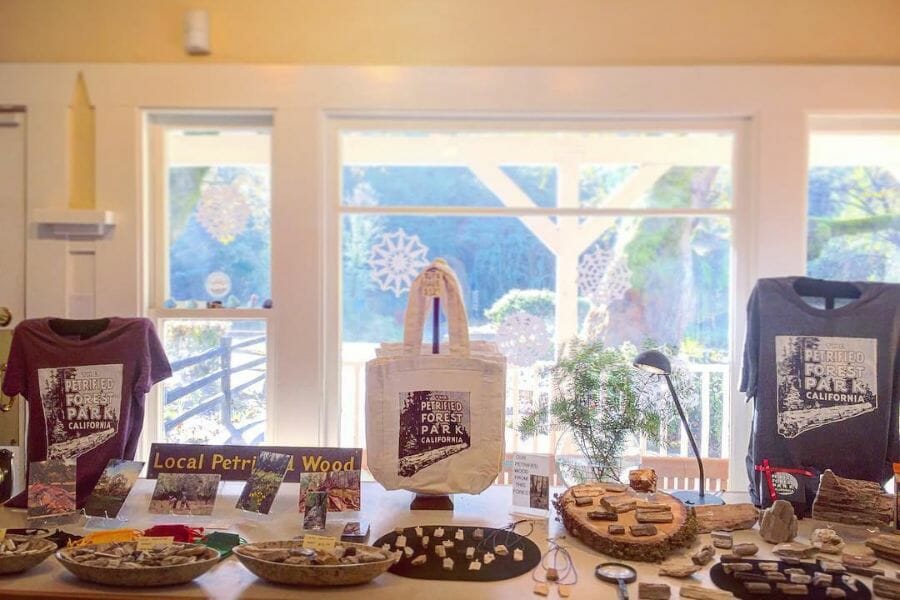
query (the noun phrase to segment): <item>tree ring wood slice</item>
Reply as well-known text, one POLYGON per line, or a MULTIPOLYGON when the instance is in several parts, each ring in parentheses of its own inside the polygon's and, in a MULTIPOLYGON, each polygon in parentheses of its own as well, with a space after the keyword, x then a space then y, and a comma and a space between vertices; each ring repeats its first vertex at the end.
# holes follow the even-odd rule
MULTIPOLYGON (((690 544, 696 536, 697 526, 693 511, 676 498, 663 492, 639 495, 629 491, 635 498, 671 506, 672 523, 655 523, 657 535, 636 537, 628 533, 615 535, 609 533, 608 523, 591 520, 587 514, 598 509, 591 506, 577 506, 573 488, 569 488, 554 501, 555 507, 567 531, 592 548, 604 554, 621 559, 649 562, 660 562, 676 549, 690 544)), ((631 525, 637 525, 636 510, 618 514, 618 524, 625 526, 626 533, 631 525)), ((597 505, 603 496, 609 494, 621 497, 624 493, 604 491, 603 484, 595 484, 597 505)), ((586 489, 591 484, 582 484, 578 486, 578 496, 583 496, 594 491, 586 489)))

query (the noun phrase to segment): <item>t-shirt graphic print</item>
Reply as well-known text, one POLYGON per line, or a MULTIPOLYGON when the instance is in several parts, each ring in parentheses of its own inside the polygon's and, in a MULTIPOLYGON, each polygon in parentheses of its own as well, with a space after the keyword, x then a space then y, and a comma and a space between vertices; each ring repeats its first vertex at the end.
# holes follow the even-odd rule
POLYGON ((47 438, 47 459, 72 459, 86 453, 114 437, 118 430, 121 411, 123 364, 105 364, 70 367, 37 369, 42 408, 44 412, 47 438))
POLYGON ((785 438, 794 438, 817 427, 848 420, 878 409, 876 360, 877 340, 869 338, 802 336, 776 336, 777 404, 778 434, 785 438))
POLYGON ((470 391, 446 391, 418 390, 400 394, 399 464, 398 475, 408 478, 423 469, 470 447, 470 391))

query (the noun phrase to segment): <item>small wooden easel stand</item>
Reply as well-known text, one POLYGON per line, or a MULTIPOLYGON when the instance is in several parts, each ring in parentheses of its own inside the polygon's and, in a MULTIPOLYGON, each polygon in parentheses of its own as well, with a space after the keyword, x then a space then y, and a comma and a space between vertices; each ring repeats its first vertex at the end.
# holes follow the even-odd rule
MULTIPOLYGON (((448 495, 435 495, 421 494, 417 493, 412 501, 410 505, 410 510, 445 510, 454 511, 454 504, 452 498, 448 495)), ((439 325, 440 305, 440 297, 433 297, 433 322, 432 345, 432 354, 439 354, 440 350, 440 329, 439 325)))

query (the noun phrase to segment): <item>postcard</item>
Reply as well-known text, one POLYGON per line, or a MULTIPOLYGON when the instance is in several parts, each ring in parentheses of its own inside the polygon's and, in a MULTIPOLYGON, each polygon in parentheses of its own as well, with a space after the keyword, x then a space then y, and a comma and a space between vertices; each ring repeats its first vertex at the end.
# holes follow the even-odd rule
POLYGON ((102 474, 86 502, 84 508, 86 515, 110 518, 115 518, 118 514, 140 473, 145 463, 138 461, 130 461, 119 459, 111 459, 102 474))
POLYGON ((150 504, 149 512, 157 514, 196 515, 208 515, 212 514, 221 475, 215 474, 201 474, 159 473, 150 504))
POLYGON ((31 519, 51 517, 62 515, 71 514, 76 511, 76 459, 66 459, 64 460, 51 460, 30 463, 27 504, 27 518, 31 519))
POLYGON ((268 514, 287 471, 291 459, 290 455, 265 451, 261 451, 256 459, 255 464, 238 500, 235 508, 257 513, 268 514))
POLYGON ((325 530, 327 516, 328 492, 322 492, 307 492, 305 499, 305 511, 303 523, 303 529, 308 530, 325 530))
POLYGON ((322 491, 327 492, 328 497, 327 508, 329 512, 359 511, 361 506, 360 487, 360 470, 348 471, 309 472, 300 474, 300 496, 299 500, 300 512, 304 512, 305 501, 306 495, 310 492, 322 491))

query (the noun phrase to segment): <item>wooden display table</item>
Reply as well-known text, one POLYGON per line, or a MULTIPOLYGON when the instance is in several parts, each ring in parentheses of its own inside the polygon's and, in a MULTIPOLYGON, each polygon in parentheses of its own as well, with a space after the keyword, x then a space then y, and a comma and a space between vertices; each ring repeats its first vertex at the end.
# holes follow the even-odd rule
MULTIPOLYGON (((111 588, 79 582, 52 557, 25 574, 0 577, 0 598, 56 598, 109 600, 127 598, 246 600, 272 600, 288 598, 313 598, 324 591, 312 588, 297 589, 269 584, 257 578, 231 556, 189 585, 141 590, 111 588)), ((243 484, 239 482, 223 482, 213 516, 187 518, 147 514, 147 507, 155 481, 139 480, 121 513, 129 521, 124 526, 142 528, 161 523, 189 523, 193 526, 222 527, 237 532, 250 542, 290 538, 301 533, 300 518, 297 512, 299 484, 283 484, 269 517, 249 516, 233 508, 243 484)), ((398 526, 445 524, 501 527, 512 520, 510 514, 511 490, 510 486, 495 486, 478 496, 454 495, 455 511, 409 511, 411 493, 402 491, 386 492, 377 483, 363 483, 362 512, 355 517, 371 522, 371 541, 398 526)), ((527 575, 501 582, 444 582, 409 579, 386 573, 367 585, 324 590, 331 599, 412 600, 419 598, 456 600, 465 599, 519 600, 533 598, 533 580, 527 575)), ((615 587, 594 579, 593 568, 599 563, 609 560, 566 534, 562 525, 552 517, 539 524, 530 538, 543 550, 547 548, 546 538, 568 536, 559 542, 569 547, 578 571, 579 581, 572 589, 572 598, 615 598, 615 587)), ((658 565, 634 562, 639 582, 662 582, 670 585, 675 599, 680 580, 657 576, 658 565)), ((1 508, 0 527, 25 527, 24 511, 1 508)), ((352 513, 330 513, 326 535, 339 535, 345 521, 353 519, 352 513)), ((755 541, 761 548, 759 558, 769 557, 771 545, 762 542, 754 532, 735 532, 736 541, 755 541)), ((688 582, 710 586, 707 567, 688 582)), ((810 531, 813 523, 808 519, 801 522, 801 538, 810 531)), ((746 501, 742 494, 726 494, 728 502, 746 501)), ((670 560, 685 560, 690 549, 675 554, 670 560)), ((709 535, 700 535, 692 548, 709 541, 709 535)), ((63 529, 77 533, 84 532, 71 524, 63 529)), ((637 583, 629 586, 633 598, 637 597, 637 583)))

